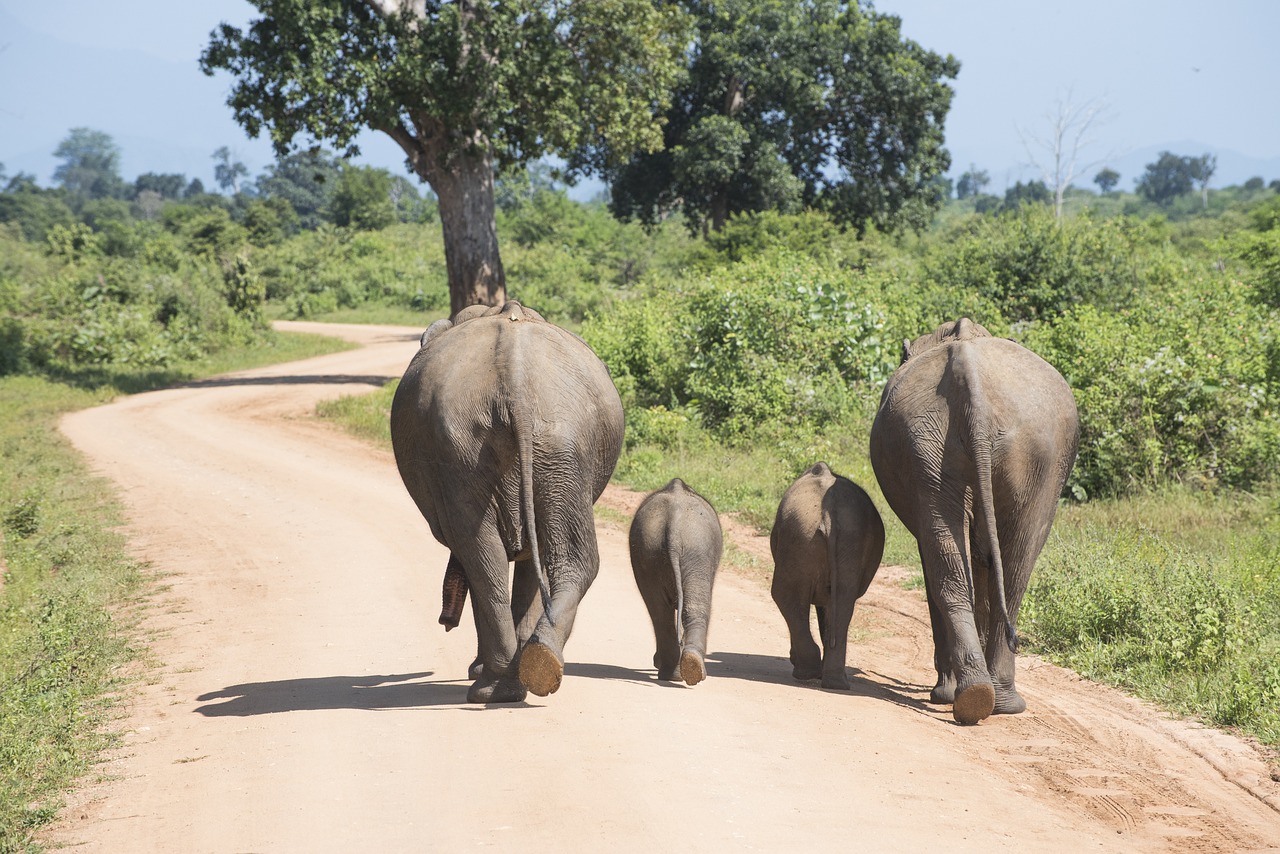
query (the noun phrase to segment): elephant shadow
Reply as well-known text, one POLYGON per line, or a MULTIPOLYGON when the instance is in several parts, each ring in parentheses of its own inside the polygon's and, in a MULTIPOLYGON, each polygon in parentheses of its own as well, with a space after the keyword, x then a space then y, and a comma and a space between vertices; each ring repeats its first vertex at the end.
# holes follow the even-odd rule
POLYGON ((200 695, 197 700, 204 703, 193 711, 208 717, 264 715, 285 712, 348 709, 372 711, 466 705, 467 683, 456 680, 426 680, 433 672, 357 676, 336 676, 290 679, 234 685, 200 695))
MULTIPOLYGON (((717 651, 707 655, 708 677, 743 679, 749 681, 794 686, 821 691, 819 679, 797 680, 792 675, 792 665, 788 657, 717 651)), ((885 699, 895 704, 932 716, 938 711, 927 702, 931 687, 902 681, 892 677, 850 666, 846 668, 850 678, 851 688, 847 691, 828 691, 828 693, 885 699)))
POLYGON ((662 687, 682 688, 687 687, 679 682, 658 680, 656 668, 641 670, 610 664, 579 662, 565 664, 565 674, 584 678, 617 680, 634 682, 662 687))

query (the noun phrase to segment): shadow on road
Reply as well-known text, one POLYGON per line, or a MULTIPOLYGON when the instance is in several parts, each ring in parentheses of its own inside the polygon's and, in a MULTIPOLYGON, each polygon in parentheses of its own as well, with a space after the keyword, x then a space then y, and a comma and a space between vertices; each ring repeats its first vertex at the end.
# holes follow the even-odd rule
POLYGON ((656 670, 651 669, 643 671, 607 664, 568 662, 565 665, 565 674, 584 678, 617 680, 659 685, 677 685, 681 683, 658 681, 656 670))
MULTIPOLYGON (((708 677, 742 679, 750 681, 795 686, 801 689, 820 690, 819 680, 798 680, 791 676, 792 664, 786 657, 716 651, 706 656, 708 677)), ((849 691, 831 691, 831 693, 886 699, 898 705, 922 712, 933 714, 935 709, 926 702, 931 687, 904 682, 882 674, 863 671, 855 667, 848 667, 851 686, 849 691)))
POLYGON ((340 385, 355 384, 369 385, 380 388, 400 377, 385 375, 362 375, 326 374, 317 375, 260 376, 250 377, 221 377, 176 384, 173 388, 191 389, 246 386, 299 385, 326 384, 340 385))
POLYGON ((467 684, 456 680, 418 681, 433 675, 432 671, 408 674, 303 678, 236 685, 201 695, 196 699, 206 704, 196 708, 195 712, 209 717, 226 716, 249 716, 296 711, 342 709, 383 710, 466 704, 467 684))

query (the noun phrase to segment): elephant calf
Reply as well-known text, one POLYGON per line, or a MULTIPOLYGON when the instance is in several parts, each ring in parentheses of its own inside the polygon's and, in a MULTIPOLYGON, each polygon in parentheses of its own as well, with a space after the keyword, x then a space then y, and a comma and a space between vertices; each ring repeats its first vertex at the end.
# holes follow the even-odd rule
POLYGON ((673 680, 680 678, 691 687, 706 678, 705 657, 713 584, 722 553, 723 537, 717 513, 709 502, 678 478, 644 498, 633 519, 629 535, 632 570, 653 624, 657 648, 653 659, 660 680, 673 680))
POLYGON ((1044 360, 1012 341, 997 338, 966 317, 906 344, 902 363, 886 384, 870 435, 870 459, 887 502, 918 542, 934 639, 937 680, 930 701, 953 704, 953 716, 959 723, 974 724, 993 713, 1018 713, 1026 707, 1015 686, 1016 617, 1036 560, 1048 536, 1059 498, 1077 453, 1078 419, 1072 392, 1061 375, 1044 360))
POLYGON ((881 562, 886 535, 881 517, 867 493, 849 479, 835 474, 825 462, 819 462, 799 477, 783 494, 769 541, 775 565, 771 594, 788 626, 791 640, 790 658, 795 679, 821 678, 823 688, 849 690, 850 684, 845 671, 847 639, 856 601, 866 592, 881 562), (820 651, 812 636, 809 618, 811 606, 815 608, 823 647, 820 651))

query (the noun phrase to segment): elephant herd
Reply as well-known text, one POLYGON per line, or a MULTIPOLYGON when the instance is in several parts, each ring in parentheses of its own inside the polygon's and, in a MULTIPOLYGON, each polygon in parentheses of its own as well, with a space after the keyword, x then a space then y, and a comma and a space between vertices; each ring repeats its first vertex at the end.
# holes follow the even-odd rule
MULTIPOLYGON (((437 540, 450 549, 440 622, 452 629, 470 592, 478 640, 469 703, 515 702, 558 690, 577 607, 600 568, 592 508, 610 478, 623 444, 623 407, 605 366, 583 340, 513 300, 497 307, 473 306, 428 327, 395 395, 389 419, 400 477, 437 540)), ((887 503, 918 542, 932 627, 937 677, 930 702, 952 705, 954 718, 963 725, 1026 708, 1015 687, 1016 619, 1036 559, 1045 542, 1078 445, 1078 421, 1072 393, 1059 372, 1031 352, 963 317, 904 345, 902 363, 886 384, 869 437, 872 468, 887 503)), ((771 593, 790 631, 790 661, 796 679, 820 679, 824 688, 849 689, 845 666, 848 631, 856 601, 866 592, 883 556, 886 528, 868 493, 821 461, 802 474, 782 495, 770 541, 775 567, 771 593), (816 611, 821 647, 810 633, 810 608, 816 611)), ((644 498, 628 532, 633 573, 654 628, 657 678, 694 685, 706 678, 705 657, 714 581, 724 541, 716 510, 679 478, 644 498)))

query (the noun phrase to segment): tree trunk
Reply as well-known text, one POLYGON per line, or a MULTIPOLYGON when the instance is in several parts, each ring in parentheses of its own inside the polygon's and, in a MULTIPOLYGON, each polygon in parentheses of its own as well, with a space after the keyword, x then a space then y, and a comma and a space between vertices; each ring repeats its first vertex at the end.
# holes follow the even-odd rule
POLYGON ((493 165, 491 155, 487 152, 478 155, 459 153, 452 158, 448 168, 441 170, 431 183, 438 197, 451 302, 451 316, 466 307, 475 304, 500 305, 506 300, 505 278, 496 232, 493 165))
POLYGON ((410 168, 436 192, 441 220, 452 316, 471 304, 500 305, 506 301, 505 277, 496 234, 493 155, 484 136, 472 130, 467 145, 449 155, 444 148, 445 131, 443 126, 424 116, 417 125, 418 135, 399 125, 378 128, 393 138, 406 153, 410 168))

